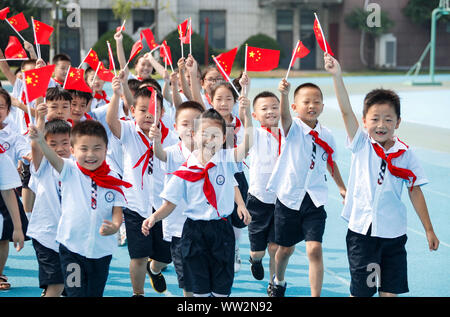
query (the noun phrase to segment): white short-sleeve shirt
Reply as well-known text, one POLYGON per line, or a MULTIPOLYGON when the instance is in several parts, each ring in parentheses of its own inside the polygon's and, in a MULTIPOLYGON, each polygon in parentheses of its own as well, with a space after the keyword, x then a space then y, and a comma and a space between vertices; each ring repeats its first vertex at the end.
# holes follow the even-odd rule
POLYGON ((32 214, 29 222, 26 235, 38 241, 44 246, 53 250, 59 253, 59 244, 56 240, 57 229, 61 215, 61 182, 59 179, 60 175, 51 165, 44 156, 37 171, 32 163, 30 167, 31 177, 33 181, 33 190, 36 196, 32 214))
MULTIPOLYGON (((216 153, 210 161, 217 165, 208 170, 209 179, 214 188, 215 192, 218 211, 210 205, 203 191, 204 179, 194 182, 187 181, 177 176, 171 178, 166 185, 161 195, 163 199, 177 205, 183 200, 186 205, 186 209, 182 212, 186 217, 195 220, 215 220, 228 216, 233 212, 234 206, 234 187, 238 185, 233 175, 237 172, 236 164, 234 158, 234 149, 222 149, 216 153)), ((187 161, 186 167, 181 166, 179 170, 188 169, 194 166, 203 167, 196 157, 194 151, 189 157, 187 161)), ((199 170, 192 169, 193 173, 199 170)))
POLYGON ((273 169, 278 159, 280 150, 280 152, 284 145, 284 138, 282 134, 283 129, 279 129, 280 134, 280 138, 278 139, 273 135, 261 127, 253 128, 253 145, 249 151, 249 188, 248 192, 262 202, 269 204, 274 204, 276 201, 276 194, 266 189, 269 180, 272 174, 273 169), (281 146, 279 146, 279 140, 281 141, 281 146))
MULTIPOLYGON (((360 127, 349 147, 352 152, 352 158, 345 202, 342 216, 348 223, 349 229, 357 233, 366 234, 372 223, 371 235, 384 238, 394 238, 405 234, 407 227, 406 207, 401 200, 402 191, 405 184, 410 189, 411 182, 392 175, 387 168, 387 164, 382 170, 382 160, 376 153, 371 144, 376 142, 360 127)), ((417 178, 413 186, 419 186, 429 183, 414 152, 405 144, 395 137, 395 143, 385 154, 393 153, 403 149, 407 150, 400 157, 392 159, 392 165, 411 170, 417 178)))
MULTIPOLYGON (((72 252, 79 254, 87 258, 97 259, 112 254, 117 246, 117 239, 116 235, 102 236, 99 232, 101 226, 104 220, 112 221, 112 213, 113 207, 125 207, 125 201, 121 193, 112 189, 101 187, 97 185, 96 196, 96 208, 94 209, 92 205, 93 189, 93 182, 91 178, 83 174, 74 161, 70 159, 64 159, 64 165, 60 174, 62 202, 61 200, 62 211, 60 220, 57 231, 56 240, 72 252)), ((109 175, 117 177, 117 174, 111 171, 109 175)))
MULTIPOLYGON (((327 161, 328 155, 322 147, 313 143, 313 138, 309 133, 312 129, 298 118, 294 118, 288 133, 285 139, 285 145, 277 162, 267 185, 267 189, 276 193, 277 197, 281 203, 291 209, 299 210, 304 197, 308 192, 316 208, 326 204, 327 200, 328 190, 326 172, 327 174, 327 161)), ((336 147, 334 139, 329 129, 323 126, 318 122, 314 130, 318 132, 320 138, 324 141, 334 150, 333 157, 334 162, 336 159, 336 147)))
POLYGON ((28 138, 12 130, 12 125, 11 127, 8 123, 4 128, 0 130, 0 143, 3 147, 6 152, 5 152, 10 158, 15 165, 17 165, 18 161, 22 160, 24 164, 29 164, 28 160, 23 159, 23 156, 28 156, 31 152, 31 146, 28 140, 28 138))
MULTIPOLYGON (((7 190, 16 188, 22 185, 18 172, 11 160, 9 156, 4 153, 0 153, 0 190, 7 190)), ((3 232, 3 217, 0 212, 0 238, 3 232)))

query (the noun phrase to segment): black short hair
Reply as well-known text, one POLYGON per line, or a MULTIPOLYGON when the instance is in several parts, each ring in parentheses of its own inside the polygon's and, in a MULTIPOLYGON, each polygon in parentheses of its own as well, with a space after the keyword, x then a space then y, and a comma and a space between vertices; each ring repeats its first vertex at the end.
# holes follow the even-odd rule
POLYGON ((301 89, 306 88, 312 88, 317 89, 320 93, 322 101, 323 101, 323 94, 319 86, 313 83, 311 83, 307 82, 309 83, 304 83, 300 85, 295 89, 294 94, 294 98, 301 89))
MULTIPOLYGON (((135 107, 138 98, 140 97, 145 98, 151 98, 152 94, 148 87, 142 87, 144 88, 140 88, 135 92, 134 97, 133 103, 135 107)), ((163 97, 161 93, 161 92, 156 89, 154 89, 157 95, 157 99, 158 103, 162 110, 163 104, 163 97)), ((151 86, 154 88, 156 87, 151 86)))
POLYGON ((136 92, 139 88, 139 86, 143 83, 137 79, 133 78, 129 79, 128 82, 127 81, 129 89, 133 92, 136 92))
POLYGON ((108 145, 108 140, 107 133, 103 125, 99 122, 95 120, 86 120, 77 124, 72 128, 71 137, 71 145, 74 146, 77 137, 84 136, 95 136, 99 137, 104 140, 107 147, 108 145))
POLYGON ((63 100, 72 101, 72 97, 71 93, 67 90, 59 86, 55 86, 57 87, 52 87, 47 89, 46 96, 46 101, 50 101, 63 100))
POLYGON ((201 113, 205 112, 204 111, 204 109, 202 105, 197 102, 193 101, 187 101, 182 103, 177 107, 175 115, 175 123, 177 119, 180 112, 186 109, 190 109, 197 110, 201 113))
POLYGON ((236 102, 238 98, 238 94, 237 93, 229 82, 225 81, 218 81, 220 82, 216 82, 212 88, 211 93, 211 100, 213 100, 216 92, 219 88, 224 87, 230 90, 233 96, 234 102, 236 102))
POLYGON ((371 91, 365 96, 363 110, 363 117, 365 117, 370 107, 376 104, 388 104, 393 107, 393 108, 399 120, 401 112, 400 109, 400 98, 397 93, 392 90, 379 88, 381 89, 375 89, 371 91))
POLYGON ((215 65, 211 65, 207 67, 206 67, 201 74, 201 79, 202 81, 205 80, 206 75, 211 71, 215 70, 216 71, 220 73, 218 69, 215 65))
POLYGON ((216 121, 221 125, 223 134, 226 135, 226 127, 227 127, 225 119, 221 116, 219 112, 212 108, 210 108, 202 113, 198 118, 198 120, 195 120, 194 129, 196 132, 198 129, 200 124, 203 119, 208 119, 216 121))
POLYGON ((27 65, 31 64, 35 66, 36 65, 36 61, 38 60, 35 59, 30 59, 23 61, 21 64, 20 68, 22 71, 25 67, 27 65))
POLYGON ((60 61, 67 61, 71 63, 71 60, 70 56, 64 53, 60 53, 55 55, 52 60, 52 64, 55 64, 60 61))
POLYGON ((160 92, 162 92, 162 89, 160 85, 157 80, 156 80, 152 78, 148 78, 141 81, 140 80, 140 85, 137 87, 152 86, 158 90, 160 92))
POLYGON ((257 100, 261 98, 274 98, 279 102, 280 102, 279 98, 273 93, 269 91, 263 91, 256 95, 253 100, 253 108, 255 105, 257 100))
POLYGON ((3 96, 7 105, 7 108, 8 112, 10 111, 11 107, 11 97, 8 91, 7 91, 3 88, 0 87, 0 96, 3 96))
POLYGON ((50 134, 54 135, 59 134, 68 134, 70 137, 71 131, 71 127, 70 125, 67 121, 59 119, 55 119, 45 123, 44 134, 45 139, 50 134))
POLYGON ((83 98, 86 100, 86 104, 87 104, 93 99, 93 95, 91 93, 77 90, 68 90, 72 97, 72 99, 76 97, 79 98, 83 98))

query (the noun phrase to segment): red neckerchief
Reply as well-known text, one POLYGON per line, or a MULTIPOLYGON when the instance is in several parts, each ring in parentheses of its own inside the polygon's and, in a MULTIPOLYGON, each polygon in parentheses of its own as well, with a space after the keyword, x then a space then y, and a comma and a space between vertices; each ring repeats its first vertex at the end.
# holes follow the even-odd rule
MULTIPOLYGON (((27 130, 24 134, 24 135, 28 134, 29 130, 28 132, 29 125, 31 122, 30 118, 27 112, 24 111, 24 118, 26 125, 27 130)), ((27 105, 25 93, 25 91, 24 89, 21 96, 21 100, 23 104, 27 105)))
POLYGON ((106 93, 103 89, 101 94, 96 92, 94 95, 94 98, 98 100, 103 100, 107 103, 109 103, 109 99, 108 101, 106 93))
MULTIPOLYGON (((148 140, 142 132, 138 131, 138 135, 139 135, 142 141, 147 148, 146 152, 142 155, 138 161, 133 167, 133 169, 137 167, 143 162, 144 162, 144 164, 142 168, 141 176, 142 176, 141 184, 141 188, 143 188, 143 178, 146 170, 147 170, 149 163, 150 160, 153 156, 153 144, 151 147, 148 140)), ((161 132, 162 134, 161 143, 162 145, 169 132, 169 129, 165 127, 161 120, 160 119, 161 132)))
POLYGON ((88 120, 93 120, 92 116, 91 116, 87 113, 85 111, 84 115, 87 121, 88 120))
POLYGON ((237 134, 240 129, 242 125, 242 124, 239 118, 237 117, 233 117, 237 120, 235 120, 234 133, 234 147, 237 147, 237 134))
POLYGON ((136 80, 143 81, 144 79, 144 78, 139 76, 135 77, 138 79, 136 80))
POLYGON ((101 187, 106 188, 112 189, 120 193, 126 198, 122 190, 119 186, 123 186, 127 188, 132 187, 132 184, 121 180, 112 176, 108 175, 111 170, 108 164, 104 160, 100 167, 93 171, 84 168, 77 163, 76 163, 81 172, 85 175, 90 177, 95 183, 101 187))
POLYGON ((74 127, 74 122, 71 118, 67 118, 69 119, 65 120, 71 124, 71 127, 74 127))
POLYGON ((334 174, 334 166, 333 162, 332 155, 334 152, 334 150, 323 140, 319 138, 318 133, 317 131, 313 130, 311 130, 309 134, 313 136, 313 141, 317 144, 323 148, 328 155, 327 162, 331 167, 332 171, 332 177, 334 174))
MULTIPOLYGON (((187 181, 192 182, 196 182, 204 179, 203 191, 205 195, 207 200, 215 209, 218 215, 221 219, 226 220, 226 218, 222 217, 219 213, 217 209, 217 203, 215 191, 213 186, 209 178, 208 174, 208 170, 216 165, 210 161, 205 168, 194 166, 188 167, 191 169, 200 170, 199 172, 195 172, 188 170, 178 170, 172 173, 172 174, 177 176, 187 181)), ((181 166, 187 167, 187 161, 181 166)))
POLYGON ((270 128, 263 126, 260 127, 272 135, 278 142, 278 156, 280 155, 281 149, 281 137, 282 139, 281 133, 279 129, 280 128, 276 128, 278 129, 278 135, 275 134, 270 128))
POLYGON ((64 85, 63 82, 61 82, 55 78, 53 78, 54 81, 62 87, 64 85))
POLYGON ((0 154, 4 153, 6 151, 0 143, 0 154))
POLYGON ((376 143, 372 143, 373 149, 374 147, 375 152, 381 159, 386 161, 388 169, 392 175, 409 181, 412 177, 412 183, 410 191, 412 191, 415 182, 417 178, 415 174, 411 170, 397 167, 392 164, 392 159, 401 156, 407 150, 401 149, 394 153, 385 154, 384 150, 381 146, 376 143))
POLYGON ((205 92, 205 96, 209 104, 212 106, 212 102, 208 94, 206 93, 205 92))

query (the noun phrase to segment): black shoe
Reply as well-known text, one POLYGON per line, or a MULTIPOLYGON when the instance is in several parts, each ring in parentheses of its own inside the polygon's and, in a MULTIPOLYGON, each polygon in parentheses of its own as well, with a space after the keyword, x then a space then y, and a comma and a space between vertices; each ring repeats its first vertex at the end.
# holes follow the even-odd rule
POLYGON ((267 293, 269 297, 273 297, 272 295, 273 285, 270 281, 267 288, 267 293))
POLYGON ((274 283, 271 294, 271 297, 285 297, 285 292, 287 287, 287 283, 286 282, 284 286, 280 285, 278 285, 274 283))
POLYGON ((156 274, 156 275, 151 272, 150 267, 150 262, 151 261, 147 262, 147 271, 150 277, 151 286, 156 292, 161 293, 165 292, 167 288, 165 279, 162 273, 156 274))
POLYGON ((263 280, 264 278, 264 269, 262 264, 262 260, 256 261, 254 261, 250 256, 249 261, 251 264, 251 270, 253 277, 257 280, 263 280))

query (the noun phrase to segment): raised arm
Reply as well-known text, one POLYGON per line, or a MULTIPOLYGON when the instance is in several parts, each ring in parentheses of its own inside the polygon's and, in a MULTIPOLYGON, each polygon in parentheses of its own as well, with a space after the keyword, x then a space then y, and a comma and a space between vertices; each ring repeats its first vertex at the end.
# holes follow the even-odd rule
MULTIPOLYGON (((245 96, 246 97, 248 97, 248 93, 250 88, 250 79, 247 74, 248 73, 244 72, 241 77, 239 81, 240 87, 241 85, 241 94, 245 96)), ((243 124, 245 125, 246 116, 245 115, 245 109, 244 107, 240 107, 239 110, 239 117, 243 124)))
POLYGON ((121 126, 120 121, 118 117, 118 111, 119 101, 122 91, 122 89, 119 77, 114 77, 113 82, 112 80, 113 95, 108 106, 106 118, 106 121, 112 133, 120 140, 121 134, 121 126))
POLYGON ((153 124, 149 132, 149 138, 153 140, 153 149, 155 154, 158 159, 164 162, 168 161, 167 160, 167 154, 165 150, 163 148, 161 143, 161 139, 162 135, 160 130, 156 124, 153 124))
POLYGON ((284 135, 287 136, 289 131, 292 124, 292 119, 290 111, 289 98, 290 85, 284 78, 279 84, 278 91, 279 89, 280 95, 281 117, 281 119, 282 127, 284 131, 284 135))
POLYGON ((115 33, 114 38, 116 42, 116 50, 118 61, 119 61, 120 69, 124 70, 123 69, 125 66, 127 61, 126 60, 125 54, 123 46, 123 36, 121 30, 119 30, 119 31, 115 33))
POLYGON ((27 50, 29 52, 31 60, 32 59, 36 59, 38 58, 34 49, 34 47, 30 42, 26 41, 24 41, 24 45, 23 45, 25 50, 27 50))
POLYGON ((176 108, 183 102, 181 96, 179 92, 178 85, 178 73, 176 72, 174 72, 170 74, 170 81, 171 85, 170 86, 172 90, 172 102, 174 107, 176 108))
POLYGON ((243 119, 244 125, 244 141, 235 148, 234 154, 236 162, 242 162, 248 154, 249 149, 253 146, 253 127, 250 108, 250 100, 244 96, 240 96, 239 99, 239 104, 240 112, 244 113, 244 121, 243 119))
POLYGON ((203 102, 203 99, 201 95, 201 87, 200 82, 197 75, 198 69, 197 63, 191 54, 190 53, 186 62, 186 67, 190 74, 191 82, 191 86, 192 100, 197 102, 202 105, 206 111, 206 107, 203 102))
POLYGON ((358 121, 355 115, 351 106, 348 94, 344 84, 342 75, 341 68, 337 60, 330 55, 324 52, 324 59, 325 69, 333 76, 334 87, 339 106, 341 111, 346 129, 350 141, 351 143, 358 129, 359 125, 358 121))
POLYGON ((185 60, 184 58, 180 58, 178 62, 178 69, 180 78, 181 86, 182 89, 184 94, 188 100, 192 100, 192 95, 188 81, 186 79, 186 69, 185 60))
POLYGON ((153 56, 151 53, 147 53, 144 55, 147 60, 148 58, 148 60, 156 71, 162 77, 164 77, 164 73, 165 69, 153 56))
MULTIPOLYGON (((45 123, 45 118, 47 114, 48 110, 47 109, 47 105, 44 103, 42 103, 37 106, 36 111, 37 115, 36 122, 36 127, 38 131, 43 132, 44 131, 45 123)), ((37 142, 38 141, 33 140, 31 143, 32 162, 36 170, 36 172, 39 168, 40 164, 42 160, 43 154, 37 142)))
POLYGON ((57 155, 55 151, 50 148, 47 144, 41 131, 39 131, 37 127, 33 125, 30 125, 29 131, 29 135, 30 139, 34 142, 36 142, 43 154, 58 173, 61 173, 62 170, 64 165, 64 160, 57 155))
MULTIPOLYGON (((12 86, 15 82, 16 81, 16 77, 12 71, 11 70, 7 62, 8 61, 0 61, 0 69, 12 86)), ((5 57, 2 50, 0 48, 0 59, 5 59, 5 57)))

